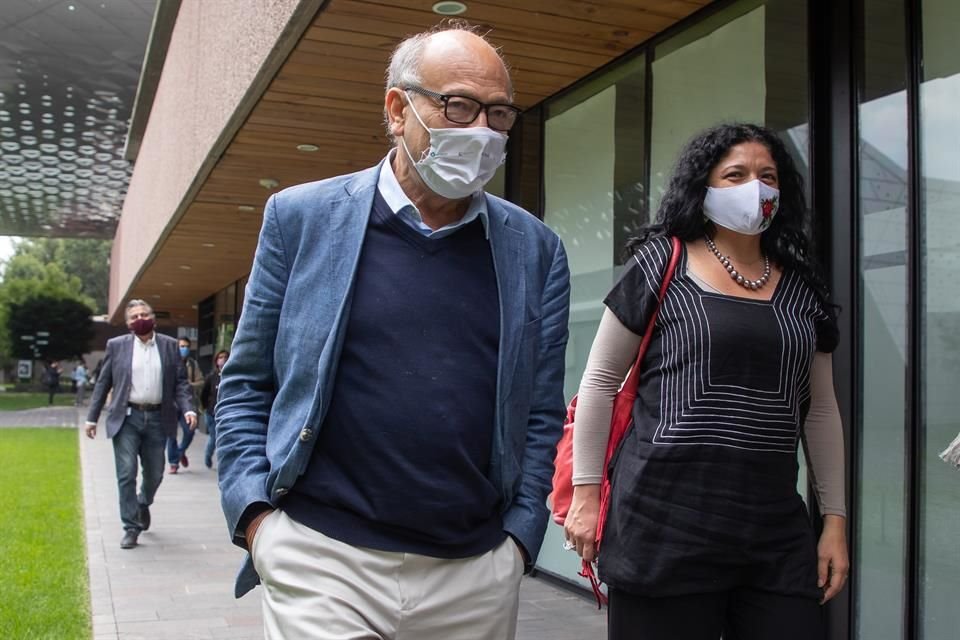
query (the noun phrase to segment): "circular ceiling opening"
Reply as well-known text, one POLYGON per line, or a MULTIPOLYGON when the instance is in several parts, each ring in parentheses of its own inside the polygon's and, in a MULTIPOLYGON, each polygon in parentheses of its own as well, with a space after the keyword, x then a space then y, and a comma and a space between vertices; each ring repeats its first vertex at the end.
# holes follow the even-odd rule
POLYGON ((466 12, 467 6, 463 2, 447 0, 435 3, 432 7, 432 11, 440 15, 447 16, 453 16, 460 15, 466 12))

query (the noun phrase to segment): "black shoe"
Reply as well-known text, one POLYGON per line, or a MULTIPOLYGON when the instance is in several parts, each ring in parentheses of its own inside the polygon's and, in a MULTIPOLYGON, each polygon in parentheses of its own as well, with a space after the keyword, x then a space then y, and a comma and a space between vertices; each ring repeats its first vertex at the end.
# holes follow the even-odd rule
POLYGON ((142 531, 146 531, 149 529, 151 522, 151 517, 149 509, 147 505, 140 504, 138 510, 138 520, 142 531))
POLYGON ((123 549, 131 549, 137 546, 138 532, 133 530, 126 530, 124 535, 119 546, 123 549))

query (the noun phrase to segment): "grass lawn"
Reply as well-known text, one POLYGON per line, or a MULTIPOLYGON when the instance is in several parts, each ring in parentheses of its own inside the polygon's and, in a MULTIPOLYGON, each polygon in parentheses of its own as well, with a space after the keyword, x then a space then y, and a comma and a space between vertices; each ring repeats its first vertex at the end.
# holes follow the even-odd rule
MULTIPOLYGON (((0 392, 0 411, 18 410, 47 407, 49 398, 48 393, 42 392, 0 392)), ((72 406, 74 402, 75 396, 68 391, 59 393, 54 396, 54 406, 72 406)))
POLYGON ((82 511, 82 494, 77 432, 73 429, 47 428, 0 428, 0 577, 0 639, 89 639, 91 631, 82 511))

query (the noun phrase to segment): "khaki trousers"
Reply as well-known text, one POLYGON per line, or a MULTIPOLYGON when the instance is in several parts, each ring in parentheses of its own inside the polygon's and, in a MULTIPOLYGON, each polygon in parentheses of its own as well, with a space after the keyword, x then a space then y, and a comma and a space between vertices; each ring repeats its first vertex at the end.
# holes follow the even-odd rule
POLYGON ((279 509, 265 518, 257 530, 252 551, 255 566, 263 583, 264 637, 271 640, 514 640, 523 566, 521 554, 511 538, 486 554, 464 559, 441 559, 406 553, 390 552, 354 547, 328 537, 291 519, 279 509))

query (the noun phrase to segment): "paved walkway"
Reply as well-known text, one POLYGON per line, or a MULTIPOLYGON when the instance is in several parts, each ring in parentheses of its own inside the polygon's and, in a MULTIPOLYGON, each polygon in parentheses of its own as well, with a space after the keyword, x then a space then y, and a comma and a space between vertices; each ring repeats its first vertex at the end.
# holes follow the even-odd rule
MULTIPOLYGON (((214 638, 249 639, 262 638, 259 588, 239 601, 233 598, 233 579, 243 553, 228 541, 220 506, 215 472, 204 468, 201 457, 207 437, 199 433, 190 448, 190 467, 176 475, 165 476, 152 509, 152 529, 140 535, 140 546, 130 551, 118 548, 122 532, 119 519, 112 447, 103 434, 102 423, 95 441, 80 434, 88 554, 95 640, 209 639, 214 638)), ((536 578, 525 578, 522 584, 518 640, 582 640, 605 637, 605 612, 599 612, 591 601, 536 578)), ((84 419, 74 409, 51 411, 72 413, 75 424, 84 419)))
POLYGON ((82 418, 78 413, 78 409, 71 406, 60 406, 58 407, 47 407, 15 411, 0 411, 0 428, 9 427, 39 426, 44 427, 74 427, 82 418))

